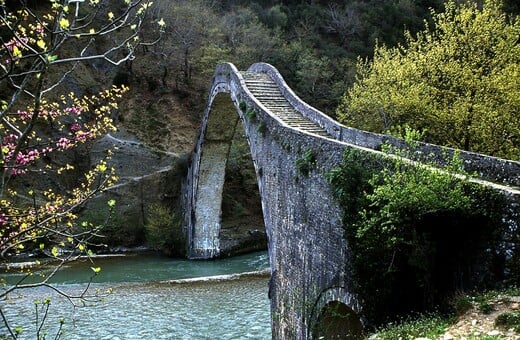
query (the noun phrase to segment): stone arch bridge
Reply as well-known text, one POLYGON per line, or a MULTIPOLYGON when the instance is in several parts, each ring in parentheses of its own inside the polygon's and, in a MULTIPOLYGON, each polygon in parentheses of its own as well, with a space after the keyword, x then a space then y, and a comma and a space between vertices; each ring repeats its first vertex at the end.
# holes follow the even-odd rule
MULTIPOLYGON (((227 159, 233 135, 241 119, 254 163, 268 240, 268 249, 271 266, 270 291, 273 339, 302 339, 313 338, 313 328, 317 321, 326 318, 328 307, 335 306, 352 315, 348 327, 355 330, 361 326, 362 307, 354 292, 351 271, 348 260, 350 256, 349 244, 343 238, 342 212, 324 175, 341 162, 346 148, 353 148, 370 153, 380 153, 381 143, 387 143, 404 147, 403 142, 389 136, 369 133, 343 126, 300 100, 287 85, 277 70, 270 65, 263 63, 254 64, 245 72, 238 71, 231 63, 221 63, 216 67, 198 141, 194 151, 186 182, 183 206, 184 212, 184 226, 188 242, 188 257, 195 259, 206 259, 220 256, 219 237, 223 186, 227 159), (305 169, 301 166, 311 157, 313 166, 305 169)), ((479 172, 483 185, 489 185, 506 194, 510 201, 512 219, 517 220, 520 192, 520 163, 462 152, 461 156, 467 170, 479 172)), ((423 148, 426 153, 442 154, 442 148, 424 144, 423 148)))

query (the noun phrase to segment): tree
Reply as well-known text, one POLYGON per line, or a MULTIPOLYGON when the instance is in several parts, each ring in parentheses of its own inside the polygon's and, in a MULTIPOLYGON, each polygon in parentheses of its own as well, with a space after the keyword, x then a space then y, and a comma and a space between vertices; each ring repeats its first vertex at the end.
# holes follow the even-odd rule
POLYGON ((337 114, 341 121, 352 126, 376 132, 387 132, 406 124, 418 130, 424 130, 427 141, 467 150, 481 152, 496 156, 520 160, 520 100, 518 96, 520 89, 520 47, 518 40, 520 21, 517 17, 508 18, 502 10, 499 0, 484 1, 483 9, 479 9, 475 3, 465 3, 458 5, 453 1, 447 2, 445 13, 432 13, 434 23, 415 37, 406 32, 406 44, 393 48, 377 46, 373 61, 358 60, 358 76, 354 86, 345 93, 337 110, 337 114))
MULTIPOLYGON (((53 275, 67 262, 84 255, 90 258, 92 243, 102 227, 79 219, 78 212, 85 202, 113 184, 117 178, 108 163, 109 153, 106 159, 82 169, 75 169, 75 164, 68 163, 67 155, 114 128, 111 115, 117 108, 117 101, 127 89, 115 87, 103 90, 96 94, 82 95, 66 90, 72 85, 71 75, 89 62, 102 61, 110 65, 118 65, 133 58, 135 48, 146 43, 140 40, 140 31, 151 3, 140 0, 126 0, 116 5, 109 5, 106 1, 92 0, 86 2, 79 8, 69 6, 69 1, 50 0, 43 2, 12 2, 1 0, 0 5, 0 194, 0 264, 10 266, 10 255, 25 251, 38 252, 46 255, 49 261, 36 261, 32 266, 19 269, 25 275, 15 283, 7 285, 0 291, 0 300, 21 289, 43 286, 62 294, 67 295, 49 282, 53 275), (56 179, 71 171, 84 171, 81 183, 73 185, 55 185, 56 179), (43 269, 50 269, 50 274, 43 275, 43 269)), ((4 305, 0 305, 0 316, 6 333, 0 335, 16 338, 24 328, 10 323, 4 305)), ((37 331, 37 338, 41 337, 42 326, 50 304, 50 299, 44 299, 44 317, 37 331)), ((76 298, 83 299, 88 294, 86 289, 76 298)), ((116 202, 109 200, 107 209, 111 209, 116 202)), ((101 269, 93 267, 93 276, 101 269)))
POLYGON ((253 63, 261 61, 264 62, 271 62, 273 58, 277 53, 281 43, 278 29, 271 30, 259 20, 259 16, 250 9, 246 7, 241 7, 227 13, 223 18, 221 28, 229 48, 231 61, 236 64, 238 68, 246 68, 253 63))
POLYGON ((347 45, 349 40, 352 40, 352 36, 356 35, 361 28, 360 20, 359 15, 355 9, 350 6, 346 5, 342 8, 338 5, 334 3, 329 5, 329 10, 328 12, 329 18, 328 22, 325 27, 328 32, 334 34, 338 35, 340 41, 340 45, 344 46, 347 45))

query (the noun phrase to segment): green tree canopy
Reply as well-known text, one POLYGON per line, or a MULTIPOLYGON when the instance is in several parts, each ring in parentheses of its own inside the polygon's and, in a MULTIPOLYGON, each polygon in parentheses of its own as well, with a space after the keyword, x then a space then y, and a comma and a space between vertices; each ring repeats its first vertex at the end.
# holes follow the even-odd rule
POLYGON ((344 124, 376 132, 387 132, 406 124, 415 129, 424 130, 426 141, 516 160, 520 159, 520 59, 519 35, 520 31, 520 20, 513 16, 505 16, 500 0, 486 0, 481 10, 476 3, 467 2, 459 5, 454 1, 447 2, 445 13, 432 13, 433 24, 415 36, 406 31, 406 43, 392 49, 381 45, 377 47, 372 61, 358 60, 358 73, 355 85, 345 93, 337 110, 337 116, 344 124))

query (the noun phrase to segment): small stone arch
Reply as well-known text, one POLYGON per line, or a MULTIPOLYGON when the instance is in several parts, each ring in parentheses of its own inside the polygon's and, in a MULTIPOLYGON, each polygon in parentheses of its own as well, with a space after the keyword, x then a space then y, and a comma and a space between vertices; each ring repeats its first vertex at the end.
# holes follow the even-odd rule
POLYGON ((364 339, 364 322, 360 315, 361 309, 359 304, 353 295, 347 292, 345 288, 339 287, 333 287, 322 292, 317 300, 312 313, 309 332, 309 339, 364 339))
POLYGON ((198 172, 194 195, 197 199, 197 203, 194 207, 193 214, 193 220, 197 222, 198 228, 192 228, 189 238, 190 258, 212 258, 219 255, 220 246, 219 241, 219 235, 221 219, 222 195, 225 179, 226 166, 233 137, 240 118, 236 111, 235 105, 227 92, 217 92, 214 96, 210 107, 211 113, 205 123, 204 130, 203 148, 198 154, 198 172))

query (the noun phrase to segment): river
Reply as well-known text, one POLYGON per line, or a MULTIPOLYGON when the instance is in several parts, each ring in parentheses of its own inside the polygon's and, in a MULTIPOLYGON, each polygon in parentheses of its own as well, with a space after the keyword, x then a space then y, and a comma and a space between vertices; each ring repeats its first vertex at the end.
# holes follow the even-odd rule
MULTIPOLYGON (((87 303, 84 307, 74 308, 67 299, 42 288, 26 290, 19 296, 12 296, 10 300, 0 302, 15 326, 25 326, 20 339, 35 339, 35 301, 51 296, 51 312, 43 327, 48 333, 47 339, 53 339, 59 326, 60 317, 64 319, 63 334, 60 339, 271 339, 269 301, 267 295, 268 276, 264 275, 247 275, 237 276, 233 274, 266 270, 269 266, 267 253, 261 252, 232 258, 209 261, 192 261, 172 259, 148 255, 111 257, 96 259, 95 265, 102 269, 95 277, 90 292, 99 291, 103 296, 87 303), (219 274, 219 279, 208 279, 219 274)), ((91 263, 86 261, 76 263, 60 272, 55 278, 56 286, 69 293, 80 293, 91 275, 91 263)), ((12 282, 17 277, 5 274, 0 276, 12 282)), ((6 332, 3 323, 0 327, 0 336, 6 332)))

